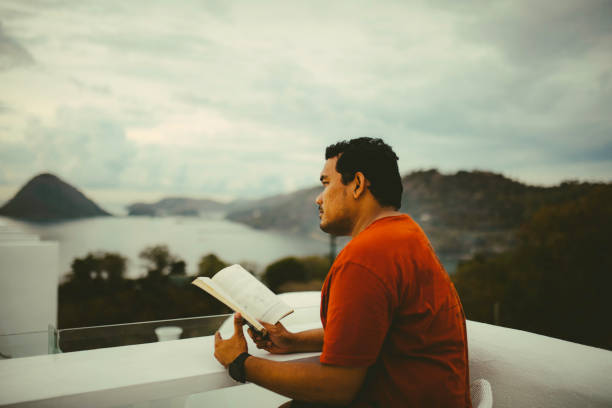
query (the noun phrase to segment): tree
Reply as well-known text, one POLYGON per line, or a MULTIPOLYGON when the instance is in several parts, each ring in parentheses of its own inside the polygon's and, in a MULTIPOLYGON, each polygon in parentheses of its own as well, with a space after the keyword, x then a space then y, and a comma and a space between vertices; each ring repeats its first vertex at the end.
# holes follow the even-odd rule
POLYGON ((152 280, 158 280, 171 274, 172 273, 184 273, 185 269, 185 262, 173 254, 171 254, 167 245, 156 245, 145 248, 140 252, 139 257, 145 261, 145 268, 147 272, 147 279, 152 280))
POLYGON ((267 266, 262 277, 263 281, 271 289, 276 292, 280 290, 315 290, 319 290, 326 277, 331 265, 329 257, 319 256, 308 256, 304 257, 288 257, 280 259, 267 266), (290 287, 294 289, 287 289, 290 287))
POLYGON ((75 258, 71 265, 71 271, 68 277, 68 281, 81 284, 89 284, 93 282, 98 282, 105 281, 114 284, 120 282, 123 278, 126 269, 127 259, 118 253, 106 252, 91 252, 82 258, 75 258))
POLYGON ((608 291, 612 284, 612 255, 609 233, 612 228, 612 185, 601 185, 584 195, 565 203, 541 208, 518 231, 518 248, 499 255, 480 255, 460 265, 453 279, 460 295, 468 318, 491 322, 493 304, 498 301, 501 305, 501 323, 507 326, 586 344, 612 349, 612 331, 607 323, 609 319, 608 291))
POLYGON ((308 279, 314 279, 324 281, 328 273, 332 263, 329 256, 309 256, 298 258, 303 264, 307 272, 308 279))
POLYGON ((285 282, 294 281, 303 282, 307 280, 308 278, 307 272, 302 262, 297 257, 286 257, 274 262, 267 267, 264 273, 263 278, 264 283, 273 291, 277 292, 279 287, 285 282))
POLYGON ((198 276, 208 277, 212 278, 213 275, 220 270, 230 265, 219 258, 213 253, 209 253, 201 258, 198 267, 198 276))
POLYGON ((170 268, 170 272, 169 274, 173 276, 182 276, 186 275, 186 262, 182 260, 179 260, 172 263, 171 262, 170 268))

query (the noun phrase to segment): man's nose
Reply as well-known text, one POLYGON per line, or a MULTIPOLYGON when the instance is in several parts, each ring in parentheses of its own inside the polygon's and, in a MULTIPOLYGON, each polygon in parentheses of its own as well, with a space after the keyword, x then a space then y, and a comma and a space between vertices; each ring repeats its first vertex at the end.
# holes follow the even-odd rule
POLYGON ((315 203, 319 206, 322 204, 322 193, 320 194, 316 197, 315 203))

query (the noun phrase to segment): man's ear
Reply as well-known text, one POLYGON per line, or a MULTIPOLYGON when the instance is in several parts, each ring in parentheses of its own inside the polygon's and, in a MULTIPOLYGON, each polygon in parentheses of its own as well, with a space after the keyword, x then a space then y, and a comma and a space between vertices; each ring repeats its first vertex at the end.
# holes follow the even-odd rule
POLYGON ((363 173, 359 172, 356 172, 355 175, 354 179, 353 196, 356 200, 357 199, 365 192, 367 185, 368 182, 363 173))

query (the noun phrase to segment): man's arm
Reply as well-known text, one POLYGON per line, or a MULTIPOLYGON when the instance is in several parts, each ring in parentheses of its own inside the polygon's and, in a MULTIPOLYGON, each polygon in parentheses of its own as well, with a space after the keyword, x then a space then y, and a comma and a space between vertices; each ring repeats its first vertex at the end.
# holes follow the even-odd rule
POLYGON ((345 367, 326 365, 319 363, 291 362, 278 362, 250 356, 245 362, 246 380, 268 389, 296 400, 346 405, 354 399, 365 378, 367 367, 345 367))
MULTIPOLYGON (((312 363, 290 362, 277 362, 251 356, 245 362, 246 380, 291 398, 306 401, 346 404, 353 400, 364 380, 368 367, 344 367, 312 363)), ((230 339, 223 340, 218 332, 215 335, 215 357, 223 366, 228 367, 233 360, 243 352, 247 351, 247 346, 242 327, 243 321, 240 315, 236 315, 234 321, 235 333, 230 339)), ((322 343, 322 329, 297 333, 298 339, 301 338, 304 342, 299 344, 315 346, 322 343)))
POLYGON ((318 329, 313 329, 296 333, 296 343, 298 346, 296 352, 307 352, 322 351, 323 344, 324 332, 323 328, 316 328, 318 329))

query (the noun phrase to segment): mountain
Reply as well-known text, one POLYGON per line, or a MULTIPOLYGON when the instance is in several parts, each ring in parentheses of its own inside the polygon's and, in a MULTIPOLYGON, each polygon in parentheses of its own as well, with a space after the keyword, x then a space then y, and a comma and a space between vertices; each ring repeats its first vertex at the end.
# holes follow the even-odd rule
POLYGON ((318 186, 299 190, 289 194, 271 196, 264 199, 241 203, 236 209, 232 210, 226 215, 227 219, 245 224, 258 229, 272 229, 304 234, 312 234, 318 231, 318 212, 315 200, 323 188, 318 186))
POLYGON ((491 230, 515 227, 524 219, 528 204, 525 199, 529 195, 539 195, 546 189, 539 187, 532 187, 510 179, 500 174, 481 171, 460 171, 454 174, 444 175, 434 169, 410 173, 402 178, 403 189, 402 202, 402 211, 410 213, 413 217, 431 225, 474 230, 491 230))
POLYGON ((227 205, 216 201, 207 199, 197 199, 174 197, 169 198, 165 198, 155 203, 136 203, 132 204, 127 207, 129 215, 165 216, 170 215, 196 216, 203 212, 216 211, 223 211, 227 205))
MULTIPOLYGON (((575 199, 590 190, 595 185, 587 183, 566 182, 554 187, 544 187, 530 186, 495 173, 483 171, 460 171, 454 174, 442 174, 434 169, 414 172, 402 177, 403 191, 400 211, 410 214, 416 220, 423 224, 439 227, 475 231, 494 231, 517 227, 535 211, 544 205, 575 199)), ((321 186, 303 189, 289 194, 268 197, 260 200, 243 203, 241 208, 229 212, 226 217, 231 220, 244 223, 258 229, 273 229, 303 232, 318 228, 318 216, 315 199, 322 190, 321 186)))
MULTIPOLYGON (((589 192, 596 184, 572 182, 566 182, 554 187, 540 187, 527 185, 495 173, 483 171, 462 171, 452 174, 442 174, 435 169, 413 172, 402 178, 403 190, 401 212, 407 213, 420 224, 430 239, 439 256, 451 272, 458 261, 481 251, 500 252, 514 245, 515 230, 536 211, 545 205, 571 201, 589 192)), ((322 187, 312 187, 289 194, 271 197, 243 204, 240 209, 229 211, 225 218, 260 229, 272 229, 310 235, 320 234, 317 209, 314 201, 322 187)))
POLYGON ((50 221, 110 215, 78 190, 52 174, 44 173, 34 177, 23 186, 15 196, 0 209, 0 214, 9 217, 33 221, 50 221))
POLYGON ((517 227, 544 205, 555 204, 576 199, 591 191, 597 184, 573 182, 564 182, 557 186, 547 187, 530 186, 508 178, 500 174, 483 171, 460 171, 454 174, 442 174, 435 170, 417 171, 403 177, 402 211, 407 212, 417 219, 430 225, 441 227, 480 231, 492 231, 517 227))

